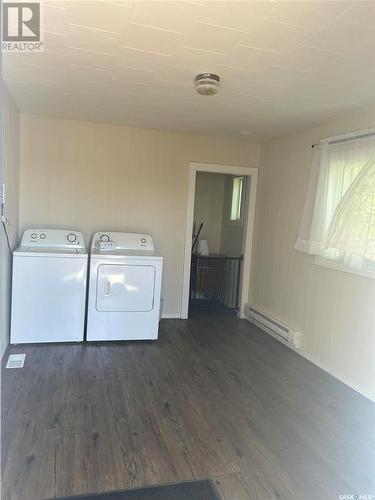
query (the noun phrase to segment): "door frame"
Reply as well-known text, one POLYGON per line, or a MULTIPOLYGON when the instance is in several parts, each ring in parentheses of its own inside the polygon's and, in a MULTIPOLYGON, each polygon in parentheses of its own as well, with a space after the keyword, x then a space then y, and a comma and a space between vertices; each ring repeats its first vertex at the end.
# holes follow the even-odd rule
POLYGON ((240 303, 238 316, 245 319, 245 306, 248 302, 249 294, 252 251, 257 187, 258 168, 252 167, 244 167, 228 165, 189 162, 188 197, 187 204, 184 260, 183 283, 181 313, 181 319, 188 319, 189 307, 190 273, 191 269, 191 255, 195 197, 195 189, 197 172, 201 172, 216 173, 243 176, 248 176, 250 188, 248 195, 249 199, 247 205, 247 223, 244 227, 243 259, 242 272, 242 282, 240 288, 240 303))

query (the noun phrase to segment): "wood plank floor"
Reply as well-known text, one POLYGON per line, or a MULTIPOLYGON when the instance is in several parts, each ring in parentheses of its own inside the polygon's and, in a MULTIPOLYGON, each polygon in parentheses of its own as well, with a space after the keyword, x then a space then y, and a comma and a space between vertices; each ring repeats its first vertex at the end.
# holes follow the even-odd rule
POLYGON ((10 352, 27 352, 24 369, 2 370, 2 500, 30 500, 210 477, 225 500, 259 499, 312 500, 338 499, 339 494, 375 494, 375 405, 246 322, 224 313, 198 313, 187 321, 162 320, 160 339, 154 343, 118 343, 11 347, 10 352))

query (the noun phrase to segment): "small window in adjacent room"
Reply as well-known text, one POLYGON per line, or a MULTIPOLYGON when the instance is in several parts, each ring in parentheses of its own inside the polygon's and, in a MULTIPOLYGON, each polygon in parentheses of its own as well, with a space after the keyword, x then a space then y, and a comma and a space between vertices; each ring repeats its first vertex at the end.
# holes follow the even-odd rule
POLYGON ((243 195, 244 177, 233 177, 232 184, 232 196, 231 203, 230 220, 233 222, 240 222, 242 215, 242 201, 243 195))
POLYGON ((320 142, 315 148, 313 162, 299 235, 296 244, 296 249, 316 256, 316 264, 369 277, 375 278, 375 130, 369 130, 328 139, 320 142))

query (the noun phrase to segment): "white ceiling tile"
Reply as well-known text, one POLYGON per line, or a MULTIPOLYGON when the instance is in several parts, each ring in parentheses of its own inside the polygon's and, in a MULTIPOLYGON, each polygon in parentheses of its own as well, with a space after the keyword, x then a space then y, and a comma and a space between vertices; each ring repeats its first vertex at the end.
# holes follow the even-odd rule
POLYGON ((46 5, 44 7, 44 21, 45 29, 50 32, 64 35, 67 31, 67 18, 68 14, 65 8, 61 3, 60 6, 46 5))
POLYGON ((270 67, 261 74, 260 79, 263 82, 271 82, 275 85, 282 86, 290 88, 297 84, 304 85, 309 83, 309 76, 307 72, 291 68, 270 67))
POLYGON ((354 47, 346 51, 345 53, 337 55, 334 59, 336 63, 361 68, 369 68, 375 70, 375 45, 369 44, 365 44, 358 47, 354 47))
POLYGON ((8 86, 11 81, 11 85, 12 91, 15 86, 19 88, 29 92, 33 89, 37 89, 40 91, 46 90, 53 91, 57 93, 64 93, 67 88, 66 83, 66 79, 54 80, 45 80, 35 77, 27 76, 26 78, 24 73, 17 74, 12 70, 7 70, 8 86))
POLYGON ((268 1, 238 1, 233 0, 229 1, 203 1, 203 8, 200 12, 200 20, 210 23, 247 32, 251 32, 252 28, 263 21, 272 11, 275 7, 275 3, 268 1))
POLYGON ((3 80, 9 83, 10 82, 18 81, 19 82, 24 82, 25 80, 25 74, 24 69, 18 68, 14 68, 4 65, 2 67, 2 76, 3 80))
POLYGON ((21 53, 17 53, 5 52, 1 54, 1 65, 2 67, 7 66, 5 67, 11 68, 18 69, 22 67, 24 63, 24 58, 25 54, 21 53))
POLYGON ((256 95, 237 92, 239 93, 233 93, 230 97, 231 103, 237 102, 237 105, 247 110, 252 111, 263 112, 267 113, 267 111, 271 113, 275 111, 275 108, 286 107, 287 105, 276 101, 272 102, 272 99, 256 95))
POLYGON ((112 53, 119 53, 121 45, 125 43, 126 39, 122 34, 115 33, 79 25, 70 24, 68 27, 68 35, 69 45, 72 46, 94 51, 112 53))
POLYGON ((164 65, 157 70, 157 75, 158 79, 163 80, 167 80, 183 84, 191 84, 193 81, 196 74, 191 68, 183 68, 178 66, 168 65, 164 65))
POLYGON ((113 71, 113 78, 130 82, 150 83, 152 81, 156 78, 156 73, 155 71, 138 68, 131 67, 122 65, 117 65, 113 71))
POLYGON ((91 93, 98 94, 103 94, 107 91, 108 85, 106 81, 82 80, 75 78, 71 78, 70 75, 67 78, 68 88, 69 92, 72 91, 78 91, 91 93))
POLYGON ((375 2, 372 0, 363 0, 358 2, 357 2, 349 9, 345 13, 340 16, 340 20, 347 22, 354 23, 361 25, 364 25, 372 27, 374 26, 375 12, 375 2))
POLYGON ((113 78, 106 84, 107 92, 112 92, 112 91, 138 95, 149 91, 150 86, 150 82, 135 82, 119 79, 121 78, 113 78))
POLYGON ((285 95, 289 95, 289 90, 285 87, 278 86, 252 81, 246 82, 239 82, 236 86, 232 83, 228 82, 228 90, 231 92, 241 93, 258 97, 264 101, 269 102, 272 100, 275 102, 281 102, 285 95))
POLYGON ((178 83, 174 81, 162 79, 156 79, 155 84, 156 84, 152 91, 163 95, 165 101, 169 101, 175 95, 178 102, 183 100, 187 101, 196 100, 199 96, 195 91, 194 86, 192 81, 184 83, 178 83))
POLYGON ((91 68, 87 66, 76 65, 70 64, 72 65, 68 65, 67 72, 67 78, 72 79, 94 81, 101 82, 110 80, 112 76, 112 71, 104 69, 95 68, 91 68))
POLYGON ((69 24, 73 24, 95 28, 101 30, 123 34, 132 18, 134 10, 125 4, 118 4, 97 0, 74 1, 66 2, 66 8, 69 12, 69 24))
POLYGON ((120 48, 118 60, 119 63, 133 67, 137 67, 147 69, 156 69, 160 68, 163 64, 169 64, 170 60, 170 55, 160 54, 152 51, 148 51, 137 49, 130 47, 121 46, 120 48))
POLYGON ((272 10, 268 17, 270 19, 310 29, 320 29, 355 4, 355 1, 337 0, 309 0, 297 1, 294 0, 290 1, 279 1, 276 8, 272 10))
POLYGON ((142 50, 153 51, 160 54, 168 55, 174 46, 182 43, 183 39, 183 35, 181 34, 156 28, 134 24, 129 24, 124 31, 126 35, 126 46, 142 50))
POLYGON ((48 32, 44 32, 44 51, 48 53, 62 54, 66 54, 67 45, 68 47, 69 37, 65 34, 61 34, 48 32))
POLYGON ((373 26, 367 26, 344 22, 338 20, 333 22, 328 26, 319 31, 304 42, 305 45, 323 49, 327 49, 339 52, 345 52, 363 44, 374 38, 374 31, 373 26))
POLYGON ((177 46, 172 49, 172 53, 168 63, 170 65, 181 66, 187 68, 191 68, 193 72, 197 73, 210 71, 214 72, 217 65, 223 62, 225 58, 223 54, 217 53, 202 49, 198 49, 182 46, 177 46))
POLYGON ((235 46, 244 41, 246 37, 246 33, 236 30, 220 26, 213 25, 200 22, 195 22, 190 31, 184 38, 183 45, 187 47, 206 50, 227 55, 235 46))
POLYGON ((375 82, 374 67, 356 67, 332 63, 329 65, 323 65, 316 67, 312 73, 312 77, 318 80, 329 82, 330 84, 338 89, 344 85, 352 85, 355 81, 372 83, 375 87, 375 82))
POLYGON ((90 67, 100 69, 106 69, 111 70, 116 62, 117 58, 114 54, 106 53, 74 47, 69 47, 67 51, 68 60, 71 65, 90 67))
POLYGON ((60 8, 64 8, 64 0, 40 0, 40 3, 44 6, 50 6, 60 8))
POLYGON ((336 64, 334 66, 338 71, 346 75, 350 73, 355 73, 352 79, 356 80, 373 83, 375 89, 375 70, 374 66, 370 67, 362 67, 346 65, 336 64))
POLYGON ((311 32, 311 31, 304 28, 274 21, 265 21, 252 29, 250 33, 246 37, 243 42, 244 45, 269 50, 281 52, 285 52, 291 49, 304 40, 311 32))
POLYGON ((25 78, 33 78, 41 80, 56 81, 58 86, 60 81, 66 79, 66 70, 62 68, 58 68, 45 66, 35 65, 31 65, 27 64, 29 65, 24 65, 25 78))
POLYGON ((146 1, 136 2, 134 5, 134 13, 133 22, 137 24, 154 27, 176 32, 185 33, 190 29, 195 19, 200 16, 200 11, 203 10, 201 5, 194 4, 182 1, 172 1, 174 0, 168 2, 168 9, 162 9, 159 2, 155 1, 146 1))
POLYGON ((277 66, 281 68, 289 68, 308 72, 320 65, 327 65, 337 57, 338 52, 330 52, 326 50, 301 45, 286 54, 277 61, 277 66))
POLYGON ((242 45, 238 45, 222 63, 230 65, 240 68, 250 69, 256 71, 261 71, 276 63, 280 58, 281 54, 274 52, 242 45))
MULTIPOLYGON (((50 52, 43 52, 23 53, 17 54, 17 66, 21 65, 28 65, 39 66, 47 68, 54 68, 59 70, 64 69, 68 61, 67 54, 58 54, 50 52)), ((11 63, 16 61, 11 53, 8 58, 5 58, 3 62, 9 61, 10 65, 11 63)))

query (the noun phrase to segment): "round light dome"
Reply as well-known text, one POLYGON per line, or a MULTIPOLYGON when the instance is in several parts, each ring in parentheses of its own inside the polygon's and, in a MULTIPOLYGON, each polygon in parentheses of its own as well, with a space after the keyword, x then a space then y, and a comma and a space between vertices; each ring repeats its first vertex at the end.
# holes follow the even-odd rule
POLYGON ((213 95, 217 93, 219 89, 220 81, 220 77, 215 74, 206 72, 208 73, 202 73, 197 75, 194 80, 195 87, 197 92, 202 95, 213 95))

